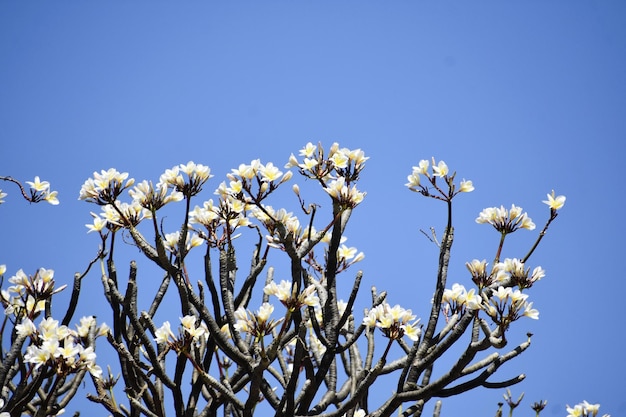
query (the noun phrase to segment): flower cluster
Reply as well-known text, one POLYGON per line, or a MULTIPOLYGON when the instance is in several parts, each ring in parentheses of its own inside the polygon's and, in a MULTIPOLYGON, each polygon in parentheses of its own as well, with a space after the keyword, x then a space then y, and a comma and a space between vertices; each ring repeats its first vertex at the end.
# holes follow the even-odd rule
POLYGON ((455 283, 451 289, 445 289, 442 298, 442 305, 444 305, 444 311, 461 312, 466 308, 472 310, 477 310, 481 308, 482 300, 481 296, 473 289, 469 291, 462 285, 455 283))
POLYGON ((316 293, 315 285, 310 285, 304 289, 301 293, 297 294, 297 287, 291 283, 285 280, 282 280, 279 285, 272 281, 264 287, 264 293, 268 295, 275 295, 281 302, 281 303, 291 311, 295 311, 305 305, 310 306, 315 306, 319 305, 319 299, 316 293))
POLYGON ((209 336, 209 331, 205 324, 203 323, 198 324, 198 320, 196 316, 192 315, 188 315, 180 318, 182 328, 177 337, 172 331, 170 323, 169 321, 165 321, 162 326, 155 331, 155 341, 160 344, 165 344, 177 352, 185 351, 192 343, 199 343, 202 339, 206 341, 209 336))
POLYGON ((292 212, 288 212, 284 209, 275 210, 272 206, 264 205, 252 207, 251 216, 259 220, 268 232, 266 238, 270 245, 274 247, 281 248, 285 239, 289 236, 292 240, 297 240, 303 232, 298 218, 292 212))
POLYGON ((343 207, 353 208, 362 201, 366 193, 359 191, 353 183, 357 181, 367 159, 363 151, 359 149, 340 148, 336 142, 332 146, 326 156, 321 144, 315 145, 309 142, 298 154, 305 159, 301 162, 292 154, 285 168, 297 167, 303 176, 321 181, 326 192, 338 203, 343 207))
POLYGON ((366 193, 359 191, 354 184, 351 188, 347 185, 345 177, 340 177, 331 181, 324 190, 337 202, 342 206, 353 208, 362 202, 366 193))
MULTIPOLYGON (((57 191, 50 191, 50 185, 48 181, 40 181, 40 177, 36 176, 33 182, 27 181, 25 182, 30 186, 31 192, 30 201, 33 202, 45 201, 53 205, 58 205, 59 201, 57 197, 58 193, 57 191)), ((0 201, 6 194, 2 196, 0 191, 0 201)))
MULTIPOLYGON (((599 412, 600 404, 591 404, 586 401, 582 401, 584 402, 578 404, 573 407, 567 405, 566 409, 568 413, 567 417, 596 417, 599 412)), ((607 414, 604 414, 603 417, 611 417, 607 414)))
POLYGON ((476 220, 477 223, 482 224, 486 223, 490 224, 498 231, 504 234, 512 233, 520 228, 531 230, 535 230, 535 225, 527 214, 522 212, 523 208, 513 205, 509 211, 503 206, 499 207, 491 207, 483 209, 476 220))
POLYGON ((99 215, 92 212, 90 214, 94 219, 92 223, 84 225, 89 229, 87 233, 94 232, 102 232, 104 229, 115 230, 137 226, 142 220, 152 218, 151 211, 143 207, 136 201, 129 203, 117 201, 113 203, 102 206, 102 211, 99 215))
POLYGON ((256 313, 248 311, 243 307, 239 307, 235 312, 236 323, 234 325, 235 330, 241 332, 245 332, 259 339, 263 339, 263 337, 271 333, 274 328, 285 319, 271 320, 270 317, 274 310, 274 306, 268 303, 263 303, 257 311, 256 313))
POLYGON ((168 184, 160 182, 155 186, 150 182, 144 180, 129 191, 129 194, 133 200, 133 202, 151 212, 155 212, 166 204, 183 200, 184 196, 182 192, 173 189, 168 196, 168 184))
MULTIPOLYGON (((44 309, 46 300, 64 289, 66 285, 60 287, 55 290, 54 271, 51 269, 40 268, 33 276, 29 276, 21 269, 7 281, 13 285, 1 291, 0 296, 4 308, 7 315, 13 314, 16 318, 26 317, 33 318, 44 309)), ((6 265, 0 265, 0 276, 3 276, 6 269, 6 265)))
POLYGON ((219 188, 226 190, 228 195, 247 203, 259 203, 271 193, 280 185, 290 179, 293 175, 291 171, 284 173, 271 162, 264 164, 258 158, 249 164, 240 164, 237 169, 232 169, 230 174, 227 175, 231 185, 228 188, 224 182, 219 188))
POLYGON ((157 183, 157 188, 173 187, 178 192, 182 193, 187 198, 198 194, 202 189, 202 187, 207 180, 212 177, 209 167, 201 164, 197 164, 190 160, 187 164, 181 164, 165 171, 160 177, 159 185, 157 183))
POLYGON ((101 205, 113 204, 125 189, 130 187, 135 183, 133 178, 128 179, 128 173, 122 173, 111 167, 108 171, 102 170, 100 173, 94 172, 93 177, 86 180, 82 186, 79 195, 79 200, 83 200, 101 205))
POLYGON ((364 317, 363 322, 368 328, 375 327, 379 327, 385 336, 393 340, 401 339, 405 335, 414 341, 418 341, 421 331, 420 327, 418 327, 419 319, 415 320, 416 316, 412 314, 411 309, 405 309, 398 305, 392 307, 387 303, 382 303, 369 311, 365 318, 364 317))
MULTIPOLYGON (((175 254, 180 253, 179 247, 181 232, 176 230, 176 232, 165 234, 163 241, 165 248, 169 251, 175 254)), ((199 246, 204 242, 197 234, 187 234, 186 239, 185 248, 188 252, 191 248, 199 246)))
POLYGON ((491 318, 497 325, 506 330, 510 324, 512 322, 523 316, 535 319, 539 319, 539 311, 532 307, 533 303, 527 301, 528 295, 522 293, 519 289, 514 290, 509 287, 504 287, 500 286, 493 293, 488 300, 484 294, 483 296, 484 300, 482 308, 491 318))
POLYGON ((101 378, 102 370, 95 362, 96 355, 92 346, 85 346, 93 330, 98 336, 105 335, 110 329, 104 324, 97 328, 95 318, 91 317, 83 317, 78 325, 77 330, 73 330, 63 325, 59 326, 59 322, 51 318, 43 319, 37 327, 29 318, 24 318, 16 328, 18 336, 30 338, 30 343, 24 356, 24 361, 33 365, 35 370, 43 366, 48 366, 58 374, 67 375, 84 369, 89 371, 95 378, 101 378))
MULTIPOLYGON (((50 183, 47 181, 41 181, 37 175, 33 181, 25 181, 30 187, 30 195, 27 195, 26 191, 20 182, 10 177, 0 176, 0 180, 11 182, 17 185, 20 189, 24 198, 31 203, 37 203, 43 201, 45 201, 53 205, 58 205, 59 201, 57 196, 59 192, 50 190, 50 183)), ((4 198, 8 195, 0 189, 0 204, 4 203, 4 198)))
POLYGON ((206 233, 203 232, 199 234, 213 246, 219 246, 225 236, 217 236, 217 230, 220 225, 224 226, 226 231, 226 235, 232 239, 237 228, 249 226, 250 221, 246 215, 246 205, 240 201, 230 197, 220 198, 218 206, 214 204, 213 200, 209 200, 203 203, 203 206, 195 206, 193 211, 189 212, 189 225, 200 224, 206 228, 206 233))
POLYGON ((418 192, 426 196, 432 196, 436 198, 442 198, 445 200, 449 200, 457 194, 463 192, 470 192, 474 190, 473 181, 463 179, 460 183, 457 189, 454 183, 455 173, 450 174, 447 164, 442 160, 437 163, 432 157, 432 164, 427 160, 421 160, 417 166, 412 167, 412 172, 407 177, 408 182, 405 184, 411 191, 418 192), (439 196, 433 196, 427 186, 423 185, 421 181, 421 176, 424 176, 433 187, 439 192, 439 196), (448 184, 449 190, 447 193, 440 189, 437 184, 437 178, 441 178, 448 184))
POLYGON ((479 261, 475 259, 465 264, 472 276, 472 280, 481 290, 494 284, 499 284, 505 286, 516 286, 522 289, 530 288, 538 281, 545 277, 545 271, 539 266, 534 268, 531 273, 530 268, 526 268, 524 263, 520 260, 516 258, 507 258, 502 262, 496 263, 490 273, 487 273, 487 264, 486 260, 479 261))

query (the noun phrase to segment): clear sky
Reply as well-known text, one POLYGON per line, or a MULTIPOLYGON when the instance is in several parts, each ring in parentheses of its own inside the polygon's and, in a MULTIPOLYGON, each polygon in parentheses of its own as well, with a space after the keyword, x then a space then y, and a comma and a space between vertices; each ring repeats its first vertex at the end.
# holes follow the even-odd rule
MULTIPOLYGON (((370 158, 359 186, 369 194, 354 214, 347 233, 350 244, 365 252, 363 302, 371 285, 388 290, 390 299, 427 318, 434 284, 437 251, 418 230, 443 227, 443 205, 408 191, 404 185, 413 165, 425 158, 443 159, 459 176, 473 180, 476 191, 459 199, 455 211, 456 234, 450 282, 472 283, 463 263, 474 258, 493 260, 498 237, 490 227, 473 222, 483 207, 515 204, 523 206, 539 227, 548 216, 548 208, 540 202, 551 189, 567 196, 567 203, 530 263, 545 268, 548 276, 529 292, 541 319, 518 321, 509 347, 524 340, 525 331, 534 333, 532 348, 499 372, 503 380, 524 372, 527 381, 512 388, 514 395, 527 392, 521 416, 532 415, 527 405, 542 398, 549 401, 543 416, 565 416, 565 407, 585 400, 602 404, 601 412, 626 416, 623 304, 623 198, 626 127, 626 3, 619 1, 575 1, 447 2, 406 1, 226 2, 0 2, 0 174, 30 181, 37 174, 59 191, 60 206, 28 205, 10 183, 0 184, 9 195, 0 207, 0 264, 7 264, 7 277, 21 268, 31 273, 41 266, 55 270, 58 283, 69 283, 75 271, 82 271, 97 251, 98 239, 83 226, 97 208, 77 199, 81 184, 96 170, 114 167, 136 178, 156 181, 164 169, 192 160, 210 166, 214 175, 203 197, 208 198, 230 169, 256 158, 282 165, 308 141, 362 148, 370 158)), ((460 398, 444 400, 443 415, 493 415, 504 390, 481 389, 460 398)), ((79 314, 98 314, 98 320, 109 321, 97 272, 87 277, 79 314)), ((519 231, 512 235, 504 256, 521 257, 538 232, 519 231)), ((64 298, 61 294, 54 307, 62 315, 64 298)), ((284 204, 295 210, 295 201, 285 196, 284 204)), ((176 323, 179 312, 173 308, 169 320, 176 323)), ((89 415, 107 415, 92 408, 89 415)), ((84 400, 72 404, 85 410, 84 400)), ((128 257, 139 256, 129 247, 128 257)))

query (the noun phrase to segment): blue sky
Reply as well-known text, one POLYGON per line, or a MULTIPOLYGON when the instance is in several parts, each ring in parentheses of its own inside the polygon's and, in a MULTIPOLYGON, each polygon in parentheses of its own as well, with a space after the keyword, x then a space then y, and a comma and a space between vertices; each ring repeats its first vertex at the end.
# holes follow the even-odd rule
MULTIPOLYGON (((521 358, 502 368, 502 379, 524 372, 528 379, 513 389, 514 395, 526 391, 525 407, 540 398, 549 400, 544 416, 565 415, 565 405, 585 400, 602 403, 601 411, 616 416, 626 413, 622 390, 624 372, 621 273, 624 225, 620 217, 626 132, 626 5, 620 1, 434 2, 196 2, 113 2, 1 2, 0 12, 0 174, 28 181, 38 174, 59 191, 60 206, 27 205, 9 183, 0 184, 9 195, 0 208, 0 264, 6 264, 9 277, 19 268, 32 272, 40 266, 55 269, 58 282, 68 282, 96 253, 98 240, 83 227, 97 208, 77 200, 80 185, 96 170, 114 167, 138 179, 157 179, 164 169, 192 160, 209 165, 215 175, 203 196, 206 200, 231 168, 256 158, 282 165, 308 141, 364 149, 369 158, 359 186, 369 194, 355 213, 347 233, 350 244, 365 252, 363 302, 371 285, 388 290, 390 299, 427 318, 434 280, 436 250, 418 230, 443 227, 443 206, 408 191, 404 185, 413 165, 426 158, 443 159, 459 176, 473 180, 476 191, 459 199, 455 210, 456 236, 450 282, 471 283, 463 263, 474 258, 493 259, 498 237, 489 227, 473 222, 483 207, 520 204, 540 226, 549 214, 541 201, 551 189, 567 196, 567 203, 530 263, 545 268, 548 276, 529 292, 541 314, 540 321, 522 320, 515 325, 519 343, 526 331, 534 332, 533 345, 521 358)), ((461 398, 444 400, 444 414, 492 415, 503 391, 478 390, 461 398)), ((97 273, 88 277, 80 312, 108 320, 97 273)), ((536 235, 522 230, 513 235, 506 256, 520 257, 536 235)), ((295 202, 285 194, 281 201, 295 211, 295 202)), ((63 314, 63 295, 55 306, 63 314)), ((170 321, 175 322, 179 313, 173 309, 170 321)), ((138 256, 129 248, 126 258, 138 256)))

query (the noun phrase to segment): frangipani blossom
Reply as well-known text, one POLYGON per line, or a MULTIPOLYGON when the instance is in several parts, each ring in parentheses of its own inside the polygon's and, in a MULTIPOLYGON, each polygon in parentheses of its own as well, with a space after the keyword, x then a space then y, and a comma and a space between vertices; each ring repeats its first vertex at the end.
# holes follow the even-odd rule
POLYGON ((305 305, 310 306, 315 306, 319 304, 319 299, 316 293, 315 285, 310 285, 299 293, 295 293, 295 288, 293 284, 283 279, 278 285, 273 281, 272 281, 264 287, 264 293, 268 295, 274 295, 280 300, 282 304, 293 311, 300 308, 305 305))
POLYGON ((502 233, 511 233, 520 228, 531 230, 535 230, 535 225, 527 214, 528 213, 522 213, 523 208, 513 205, 512 205, 510 210, 505 209, 504 206, 499 207, 491 207, 483 209, 476 220, 477 223, 482 224, 487 223, 492 225, 497 230, 502 233))
POLYGON ((363 324, 370 328, 374 326, 380 328, 385 336, 394 340, 402 338, 405 335, 414 341, 418 341, 421 331, 418 327, 419 319, 415 320, 416 316, 412 314, 411 309, 405 309, 397 305, 392 307, 387 303, 383 303, 370 310, 363 320, 363 324))
POLYGON ((563 195, 555 196, 555 194, 554 190, 549 194, 547 194, 547 200, 541 201, 546 204, 550 207, 551 210, 555 210, 555 211, 560 209, 564 206, 566 199, 567 198, 563 195))

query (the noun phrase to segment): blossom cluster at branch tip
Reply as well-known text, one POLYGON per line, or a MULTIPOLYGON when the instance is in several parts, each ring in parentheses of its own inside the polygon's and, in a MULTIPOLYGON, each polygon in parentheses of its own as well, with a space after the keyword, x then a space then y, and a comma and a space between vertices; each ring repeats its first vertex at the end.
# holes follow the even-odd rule
POLYGON ((516 258, 507 258, 502 262, 497 263, 494 267, 497 282, 504 282, 508 280, 514 285, 518 286, 521 289, 530 288, 538 281, 545 277, 545 272, 542 267, 538 266, 534 268, 531 273, 530 268, 526 268, 524 263, 520 260, 516 258))
POLYGON ((442 298, 442 304, 448 304, 443 310, 450 310, 453 312, 460 312, 465 308, 472 310, 477 310, 481 308, 482 302, 481 296, 476 293, 475 289, 470 289, 468 292, 462 284, 454 283, 451 289, 445 289, 442 298))
POLYGON ((142 220, 152 218, 151 211, 141 206, 138 201, 134 200, 130 203, 122 202, 116 200, 113 204, 102 205, 102 211, 99 215, 90 211, 91 216, 94 218, 93 223, 84 225, 89 229, 87 233, 94 232, 102 232, 105 228, 115 230, 122 228, 136 227, 142 220))
POLYGON ((342 205, 353 208, 362 202, 366 194, 365 192, 360 192, 355 185, 350 188, 346 183, 345 177, 339 177, 338 179, 332 180, 324 190, 336 201, 342 205))
POLYGON ((103 170, 99 173, 94 171, 93 177, 86 180, 79 193, 79 200, 83 200, 101 205, 113 204, 124 190, 132 186, 135 183, 133 178, 128 179, 128 173, 122 173, 111 167, 108 171, 103 170))
POLYGON ((530 267, 526 268, 524 263, 520 260, 516 258, 505 258, 504 261, 496 263, 490 272, 486 272, 488 263, 484 260, 473 259, 471 262, 466 262, 466 266, 472 276, 472 281, 481 289, 496 284, 517 286, 521 289, 530 288, 538 281, 545 277, 545 272, 542 267, 538 266, 531 271, 530 267))
MULTIPOLYGON (((166 249, 173 253, 179 253, 180 230, 176 232, 165 234, 163 242, 166 249)), ((195 247, 202 245, 204 242, 196 233, 190 234, 188 233, 186 236, 186 240, 185 247, 187 251, 195 247)))
POLYGON ((259 203, 277 188, 281 184, 291 179, 293 174, 290 170, 283 174, 281 170, 271 162, 264 164, 259 159, 255 159, 248 164, 240 164, 238 168, 231 170, 227 177, 230 182, 228 187, 224 181, 215 193, 219 195, 223 198, 234 198, 244 203, 259 203))
POLYGON ((504 287, 500 286, 495 290, 490 298, 483 303, 483 309, 492 319, 497 324, 507 328, 510 323, 516 320, 521 316, 525 316, 535 320, 539 318, 539 311, 533 308, 533 302, 527 302, 528 295, 523 293, 519 289, 514 290, 510 287, 504 287))
POLYGON ((150 182, 144 180, 129 191, 129 194, 135 203, 151 211, 155 211, 159 209, 163 206, 171 202, 175 202, 183 200, 184 196, 182 192, 173 189, 169 196, 167 193, 169 189, 167 183, 159 183, 155 186, 150 182))
MULTIPOLYGON (((57 197, 59 192, 50 190, 50 183, 47 181, 41 181, 39 176, 35 176, 34 181, 25 181, 30 187, 31 191, 31 195, 30 199, 33 202, 45 201, 53 205, 58 205, 59 201, 57 197)), ((7 194, 1 195, 3 194, 0 189, 0 201, 7 194)))
POLYGON ((476 220, 477 223, 482 224, 490 224, 497 230, 502 233, 512 233, 520 228, 530 230, 534 230, 535 226, 530 217, 525 213, 521 207, 515 206, 514 203, 508 211, 504 206, 498 207, 491 207, 483 209, 476 220))
POLYGON ((187 164, 180 164, 170 169, 167 169, 160 177, 157 187, 170 187, 183 194, 184 196, 189 197, 196 195, 202 190, 202 187, 207 180, 212 177, 209 167, 201 164, 197 164, 190 160, 187 164))
POLYGON ((239 307, 234 314, 236 321, 233 328, 239 332, 246 332, 257 338, 261 339, 266 335, 270 334, 273 329, 284 320, 284 317, 277 320, 271 320, 270 317, 275 308, 271 303, 264 302, 256 312, 247 311, 244 307, 239 307))
POLYGON ((564 206, 566 198, 564 195, 555 196, 555 192, 553 189, 552 192, 548 194, 547 195, 547 200, 541 201, 544 203, 548 205, 551 209, 555 211, 560 209, 564 206))
POLYGON ((419 321, 410 309, 405 309, 398 305, 392 307, 387 303, 383 303, 369 310, 366 316, 364 317, 363 322, 368 328, 375 327, 380 328, 384 335, 389 338, 396 340, 400 339, 405 335, 414 341, 418 341, 421 330, 418 325, 419 321))
POLYGON ((299 219, 292 212, 288 212, 283 208, 277 210, 268 205, 262 205, 251 208, 251 216, 259 220, 268 232, 266 238, 270 246, 278 248, 282 248, 282 243, 288 236, 297 241, 303 233, 299 219))
POLYGON ((106 335, 109 331, 109 327, 104 323, 98 328, 94 317, 82 317, 76 331, 63 325, 59 326, 59 321, 49 317, 41 321, 37 327, 29 318, 24 318, 16 327, 18 336, 30 338, 31 341, 24 356, 24 362, 33 364, 35 371, 43 366, 49 366, 54 369, 56 373, 65 375, 84 369, 88 371, 96 378, 102 378, 102 369, 96 363, 96 354, 92 346, 83 345, 89 340, 89 333, 93 330, 96 336, 106 335))
MULTIPOLYGON (((292 153, 285 168, 298 168, 301 174, 305 177, 322 181, 325 190, 336 202, 345 207, 353 208, 361 202, 367 193, 358 190, 354 184, 368 159, 361 149, 340 148, 338 143, 333 143, 326 156, 321 145, 313 145, 310 141, 299 151, 299 156, 304 157, 301 163, 292 153)), ((298 195, 298 188, 294 189, 298 195)))
MULTIPOLYGON (((575 407, 565 406, 568 413, 567 417, 596 417, 599 412, 600 404, 591 404, 586 401, 584 401, 574 406, 575 407)), ((603 417, 611 417, 607 414, 604 414, 603 417)))
POLYGON ((264 287, 264 293, 268 295, 273 295, 277 297, 285 307, 293 311, 305 305, 310 306, 314 306, 319 305, 319 298, 316 293, 315 285, 310 285, 304 289, 300 294, 296 293, 295 285, 285 280, 282 280, 278 285, 275 281, 272 281, 264 287))
MULTIPOLYGON (((429 195, 427 187, 421 184, 421 176, 424 176, 430 183, 434 185, 437 177, 441 178, 448 183, 450 187, 453 187, 452 183, 455 175, 455 173, 450 174, 449 166, 442 160, 436 163, 435 159, 432 157, 432 163, 425 159, 421 160, 417 166, 413 166, 411 174, 407 176, 408 182, 404 185, 412 191, 419 192, 425 195, 429 195)), ((470 192, 474 190, 473 182, 470 180, 463 179, 454 193, 455 194, 463 192, 470 192)))
POLYGON ((205 323, 196 324, 198 320, 196 316, 192 315, 187 315, 180 318, 181 324, 181 331, 178 336, 173 333, 171 329, 171 325, 169 321, 165 321, 160 328, 155 330, 155 341, 160 344, 167 344, 174 350, 178 352, 189 347, 190 343, 199 343, 202 337, 206 341, 209 336, 209 331, 205 323))
MULTIPOLYGON (((2 289, 0 293, 0 299, 4 307, 4 311, 7 316, 12 314, 16 317, 21 317, 26 316, 33 317, 44 310, 46 300, 55 294, 65 289, 67 284, 55 289, 54 271, 51 269, 40 268, 33 276, 29 276, 21 269, 7 281, 13 285, 6 289, 2 289)), ((4 270, 0 270, 0 275, 4 275, 6 268, 3 264, 4 270)))

